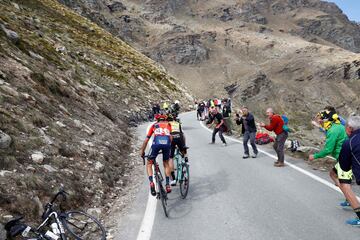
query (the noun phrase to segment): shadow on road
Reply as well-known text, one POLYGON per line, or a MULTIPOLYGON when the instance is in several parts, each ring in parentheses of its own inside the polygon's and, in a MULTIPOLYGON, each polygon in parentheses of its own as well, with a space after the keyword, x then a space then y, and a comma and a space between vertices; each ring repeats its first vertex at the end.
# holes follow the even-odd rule
POLYGON ((173 187, 173 191, 169 197, 168 205, 169 217, 171 219, 179 219, 184 217, 192 211, 193 205, 202 200, 210 197, 215 194, 219 194, 221 192, 226 190, 228 185, 228 180, 227 176, 225 172, 221 171, 216 173, 217 174, 202 176, 204 177, 195 177, 191 179, 189 191, 188 195, 186 199, 182 199, 180 195, 179 187, 173 187))

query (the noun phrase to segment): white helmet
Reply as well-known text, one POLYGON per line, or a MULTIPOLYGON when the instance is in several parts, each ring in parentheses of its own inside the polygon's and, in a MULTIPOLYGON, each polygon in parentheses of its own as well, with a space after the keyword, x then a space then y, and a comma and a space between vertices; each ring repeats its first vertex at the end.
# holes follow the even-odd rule
POLYGON ((181 103, 177 100, 176 99, 175 104, 179 104, 181 103))

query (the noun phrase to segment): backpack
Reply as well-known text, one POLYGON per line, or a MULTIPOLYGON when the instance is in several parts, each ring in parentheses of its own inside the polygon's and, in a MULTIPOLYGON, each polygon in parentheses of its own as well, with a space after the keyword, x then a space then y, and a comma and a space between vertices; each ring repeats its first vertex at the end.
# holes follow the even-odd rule
POLYGON ((281 116, 282 120, 284 121, 283 130, 287 132, 290 132, 291 131, 289 127, 288 126, 289 121, 288 117, 284 114, 282 115, 281 116))
POLYGON ((300 146, 300 144, 298 140, 291 140, 291 147, 290 148, 291 152, 293 152, 297 151, 297 150, 300 146))
POLYGON ((257 133, 255 139, 255 143, 259 145, 262 145, 267 144, 271 142, 274 142, 274 139, 266 133, 257 133))

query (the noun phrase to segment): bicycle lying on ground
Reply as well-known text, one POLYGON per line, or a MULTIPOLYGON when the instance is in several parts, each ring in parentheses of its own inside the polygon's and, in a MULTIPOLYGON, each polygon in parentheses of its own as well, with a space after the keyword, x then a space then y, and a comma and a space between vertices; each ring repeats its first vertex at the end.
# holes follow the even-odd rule
MULTIPOLYGON (((167 206, 167 199, 168 201, 167 193, 162 183, 163 183, 164 179, 159 166, 159 165, 155 158, 153 161, 153 170, 155 182, 156 182, 155 187, 157 193, 156 195, 157 199, 160 199, 162 204, 163 209, 166 217, 168 217, 167 206)), ((147 155, 143 157, 143 163, 145 166, 145 158, 147 158, 150 156, 148 155, 147 155)))
POLYGON ((185 157, 184 156, 179 149, 180 148, 176 148, 174 157, 175 173, 175 177, 176 183, 179 182, 180 186, 180 193, 183 199, 185 199, 188 193, 190 181, 190 179, 189 164, 185 161, 185 157))
POLYGON ((106 240, 106 231, 99 221, 94 217, 82 211, 71 211, 63 212, 55 209, 54 204, 58 197, 62 196, 65 202, 67 193, 63 190, 60 190, 54 197, 51 202, 46 204, 42 216, 42 223, 36 228, 29 226, 22 222, 22 217, 17 218, 8 222, 5 226, 8 239, 21 235, 25 240, 74 240, 106 240))

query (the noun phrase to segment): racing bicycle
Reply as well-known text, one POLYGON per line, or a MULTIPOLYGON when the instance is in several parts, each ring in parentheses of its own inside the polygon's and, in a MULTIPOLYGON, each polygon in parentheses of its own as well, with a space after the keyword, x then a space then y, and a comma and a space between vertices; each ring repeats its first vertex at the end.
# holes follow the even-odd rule
POLYGON ((7 238, 11 239, 15 237, 20 236, 27 240, 106 240, 106 231, 99 221, 94 217, 82 211, 69 211, 65 212, 55 209, 54 204, 60 195, 65 202, 67 193, 62 188, 60 191, 55 195, 51 201, 45 205, 43 214, 42 215, 42 223, 37 227, 32 227, 26 224, 22 221, 22 217, 17 218, 8 222, 5 226, 5 230, 7 231, 7 238))

